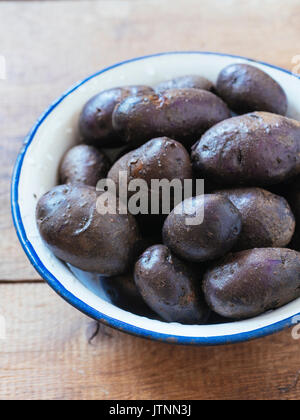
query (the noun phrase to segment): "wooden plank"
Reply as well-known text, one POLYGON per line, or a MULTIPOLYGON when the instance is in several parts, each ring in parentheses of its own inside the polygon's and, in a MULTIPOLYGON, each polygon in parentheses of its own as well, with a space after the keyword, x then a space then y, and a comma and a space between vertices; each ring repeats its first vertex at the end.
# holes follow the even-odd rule
POLYGON ((89 342, 97 328, 95 323, 65 303, 45 284, 1 284, 1 281, 23 281, 40 279, 27 261, 17 241, 9 215, 9 184, 13 164, 23 139, 35 119, 50 102, 75 81, 105 66, 134 56, 169 50, 206 50, 227 52, 256 58, 291 69, 291 58, 298 53, 300 5, 298 0, 286 0, 282 8, 282 0, 249 0, 245 2, 238 0, 185 0, 100 0, 72 1, 0 2, 0 55, 5 57, 7 66, 7 80, 0 80, 0 122, 1 126, 0 157, 0 314, 5 316, 7 327, 7 339, 0 342, 0 399, 157 399, 187 398, 196 399, 299 399, 300 395, 298 354, 300 342, 292 339, 290 330, 261 340, 218 348, 194 348, 180 347, 138 339, 102 326, 96 337, 89 342))
POLYGON ((0 341, 0 399, 193 399, 300 399, 300 384, 295 384, 299 368, 299 341, 293 340, 289 330, 261 340, 215 348, 183 347, 149 341, 131 336, 102 326, 96 337, 89 342, 96 328, 95 323, 68 305, 53 293, 47 285, 39 284, 1 284, 0 289, 0 313, 5 316, 7 325, 7 337, 5 341, 0 341))
POLYGON ((0 162, 0 251, 1 258, 0 280, 38 279, 39 277, 30 266, 18 244, 9 215, 9 184, 13 164, 24 137, 37 117, 50 102, 75 81, 109 64, 132 57, 160 51, 177 50, 201 50, 220 51, 248 56, 267 61, 290 69, 292 56, 298 53, 300 3, 296 0, 287 0, 282 8, 282 0, 251 0, 247 1, 233 0, 214 1, 210 0, 144 0, 78 1, 76 2, 64 1, 54 2, 1 2, 0 7, 1 20, 0 33, 0 55, 5 56, 7 67, 7 80, 0 80, 0 121, 1 125, 0 162))

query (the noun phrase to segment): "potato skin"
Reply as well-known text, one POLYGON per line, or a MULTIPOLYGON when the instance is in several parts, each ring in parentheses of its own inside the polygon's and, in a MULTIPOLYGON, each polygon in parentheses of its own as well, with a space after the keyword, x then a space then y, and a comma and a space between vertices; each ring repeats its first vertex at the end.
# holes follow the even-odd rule
POLYGON ((184 75, 186 76, 181 76, 168 80, 162 82, 155 86, 155 91, 158 93, 163 92, 167 90, 175 88, 179 89, 186 88, 192 88, 201 89, 209 91, 214 92, 215 88, 212 82, 204 77, 197 75, 184 75))
POLYGON ((183 259, 194 262, 203 262, 217 258, 225 254, 230 251, 237 241, 242 227, 241 216, 239 212, 229 200, 221 195, 217 194, 208 194, 201 196, 193 197, 185 200, 184 203, 193 203, 196 209, 204 205, 204 219, 202 224, 196 225, 186 225, 185 219, 189 216, 183 212, 182 214, 176 214, 176 207, 167 218, 164 224, 163 231, 163 239, 165 244, 177 255, 183 259))
POLYGON ((260 248, 240 252, 227 256, 223 261, 219 262, 212 268, 207 271, 204 277, 203 288, 206 300, 212 310, 222 316, 234 319, 242 319, 254 317, 266 311, 278 308, 292 301, 300 296, 300 254, 293 250, 282 248, 260 248))
POLYGON ((79 130, 84 143, 98 147, 118 147, 123 144, 116 132, 113 130, 112 123, 112 114, 115 107, 118 103, 128 96, 132 96, 149 94, 154 91, 151 87, 140 85, 135 86, 130 86, 118 87, 103 91, 91 98, 84 106, 79 118, 79 130))
POLYGON ((173 255, 167 247, 163 245, 156 245, 147 249, 140 257, 135 266, 134 277, 137 286, 146 303, 159 315, 166 321, 171 322, 179 322, 185 324, 195 324, 205 322, 209 314, 208 308, 203 299, 201 285, 202 274, 200 267, 192 267, 186 264, 173 255))
MULTIPOLYGON (((182 182, 186 179, 192 179, 192 168, 189 154, 181 143, 166 137, 162 137, 151 140, 135 150, 128 153, 119 159, 111 168, 107 176, 114 181, 117 187, 117 193, 119 193, 119 172, 123 171, 127 173, 128 182, 138 179, 145 180, 149 188, 146 192, 148 203, 148 214, 138 214, 136 218, 142 232, 148 234, 150 233, 161 234, 162 228, 166 215, 162 207, 162 193, 160 190, 160 196, 156 197, 159 202, 158 214, 151 214, 152 199, 151 192, 151 180, 156 179, 160 180, 165 179, 169 180, 178 179, 182 182)), ((171 189, 170 206, 170 212, 174 206, 174 196, 171 189)), ((128 191, 128 200, 135 193, 128 191)))
POLYGON ((126 272, 139 250, 141 239, 134 217, 130 215, 109 214, 101 215, 97 212, 96 203, 98 195, 93 187, 76 184, 69 184, 55 187, 39 199, 37 206, 36 217, 39 231, 46 244, 57 257, 85 271, 94 272, 107 276, 117 275, 126 272))
POLYGON ((120 158, 112 167, 107 176, 114 181, 118 186, 119 176, 119 172, 123 171, 127 172, 128 180, 141 179, 145 180, 150 188, 152 179, 169 179, 167 180, 179 179, 182 181, 185 179, 192 179, 192 167, 189 154, 182 144, 167 137, 160 137, 149 141, 137 149, 128 153, 120 158))
POLYGON ((279 248, 288 245, 292 238, 295 228, 295 218, 288 203, 284 198, 260 188, 239 188, 216 191, 230 200, 239 211, 242 217, 242 230, 234 250, 239 251, 254 248, 274 247, 279 248))
POLYGON ((231 118, 218 124, 207 131, 197 143, 192 147, 192 161, 194 169, 203 176, 220 185, 236 186, 240 185, 253 186, 265 186, 279 183, 299 173, 300 169, 300 122, 285 117, 263 112, 257 112, 249 114, 231 118))
POLYGON ((226 104, 222 100, 212 93, 204 90, 189 88, 184 89, 171 89, 159 94, 155 94, 137 97, 129 97, 117 105, 113 113, 113 127, 122 137, 126 143, 138 146, 155 137, 166 136, 178 141, 188 147, 209 128, 219 122, 231 116, 230 112, 226 104))
POLYGON ((104 153, 92 146, 82 144, 73 147, 65 154, 61 162, 59 170, 60 184, 79 183, 92 186, 95 186, 100 179, 105 178, 110 167, 110 161, 104 153))
POLYGON ((217 91, 220 97, 227 103, 230 108, 238 114, 242 114, 257 111, 264 111, 282 115, 286 115, 287 111, 287 98, 285 93, 281 86, 271 77, 266 73, 258 68, 247 64, 232 64, 223 69, 220 73, 217 82, 217 91))

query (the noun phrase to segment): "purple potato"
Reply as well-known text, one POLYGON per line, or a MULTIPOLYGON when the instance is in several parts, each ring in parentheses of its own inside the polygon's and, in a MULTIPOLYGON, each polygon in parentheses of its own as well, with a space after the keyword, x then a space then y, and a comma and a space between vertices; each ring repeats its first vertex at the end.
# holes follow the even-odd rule
POLYGON ((93 272, 108 276, 118 275, 127 272, 140 250, 142 242, 134 216, 117 214, 111 214, 108 203, 108 213, 103 215, 97 211, 97 200, 99 196, 96 192, 95 188, 78 184, 58 185, 41 197, 37 204, 36 215, 38 228, 42 238, 53 254, 62 260, 84 271, 93 272))
POLYGON ((195 171, 202 176, 220 185, 237 186, 241 185, 252 186, 266 186, 278 183, 298 174, 300 170, 300 122, 281 116, 264 112, 256 112, 251 114, 231 118, 216 125, 206 132, 192 148, 192 160, 195 171))
POLYGON ((159 94, 153 94, 137 97, 129 97, 122 101, 115 109, 113 115, 113 127, 120 135, 126 143, 138 146, 155 137, 166 136, 178 141, 188 147, 194 142, 209 128, 219 122, 230 117, 231 115, 227 105, 218 97, 212 93, 204 90, 189 88, 184 89, 171 89, 159 94))
POLYGON ((121 170, 127 173, 128 182, 138 179, 142 179, 146 181, 149 189, 151 188, 151 181, 154 179, 166 179, 170 181, 174 179, 178 179, 182 182, 186 179, 192 179, 192 167, 189 154, 181 143, 166 137, 161 137, 150 140, 139 148, 128 153, 123 156, 113 165, 108 174, 108 178, 112 179, 118 187, 119 185, 119 174, 121 170))
POLYGON ((234 319, 243 319, 257 316, 269 310, 278 308, 292 301, 300 296, 300 255, 298 252, 284 248, 258 248, 228 255, 224 260, 218 262, 206 272, 203 282, 203 288, 206 300, 212 310, 222 316, 234 319))
POLYGON ((237 243, 234 248, 237 251, 254 248, 273 247, 279 248, 288 245, 294 233, 295 227, 295 218, 287 201, 282 197, 260 188, 239 188, 216 191, 218 193, 229 199, 240 212, 242 219, 242 230, 237 243))
POLYGON ((227 103, 230 108, 238 114, 243 114, 256 111, 264 111, 282 115, 286 115, 288 106, 286 94, 280 85, 269 75, 255 66, 244 64, 232 64, 223 69, 220 73, 217 82, 217 91, 219 96, 227 103))
MULTIPOLYGON (((190 158, 188 153, 182 144, 166 137, 151 140, 139 148, 125 155, 114 164, 108 173, 108 177, 114 181, 117 187, 117 191, 119 194, 119 175, 120 171, 126 172, 128 181, 127 188, 131 181, 140 179, 145 181, 148 188, 144 192, 148 205, 146 213, 138 215, 137 219, 140 223, 142 231, 161 232, 162 226, 167 215, 173 208, 175 203, 175 198, 173 190, 170 191, 170 209, 162 207, 163 190, 161 188, 158 194, 151 194, 151 180, 166 180, 171 181, 175 179, 181 181, 182 188, 185 179, 192 179, 192 168, 190 158), (151 210, 153 203, 153 196, 156 201, 157 209, 157 214, 152 214, 151 210)), ((134 192, 128 191, 128 198, 132 197, 134 192)))
POLYGON ((241 215, 234 205, 225 197, 219 194, 205 194, 207 195, 198 196, 187 199, 183 202, 189 209, 191 205, 200 215, 201 209, 205 212, 202 224, 187 225, 186 218, 190 216, 184 211, 180 213, 176 214, 177 210, 183 204, 179 204, 170 214, 166 219, 163 229, 163 239, 165 244, 178 256, 183 259, 194 262, 202 262, 214 259, 224 255, 231 250, 238 240, 242 226, 241 215))
POLYGON ((105 178, 110 167, 110 162, 105 154, 94 147, 82 144, 71 148, 64 156, 59 167, 59 178, 61 184, 75 183, 79 183, 92 186, 95 186, 100 179, 105 178))
POLYGON ((207 306, 204 301, 201 286, 202 276, 201 267, 197 266, 188 265, 175 257, 165 245, 156 245, 147 249, 140 257, 135 266, 134 276, 136 284, 145 302, 159 315, 165 320, 169 322, 179 322, 185 324, 200 324, 205 322, 208 317, 209 313, 207 306))
POLYGON ((84 143, 98 147, 109 147, 111 148, 118 147, 124 143, 122 141, 112 127, 112 114, 116 105, 125 98, 129 96, 133 96, 144 95, 154 93, 153 89, 147 86, 139 85, 135 86, 130 86, 118 87, 103 91, 92 97, 85 105, 80 115, 79 122, 79 129, 84 143))

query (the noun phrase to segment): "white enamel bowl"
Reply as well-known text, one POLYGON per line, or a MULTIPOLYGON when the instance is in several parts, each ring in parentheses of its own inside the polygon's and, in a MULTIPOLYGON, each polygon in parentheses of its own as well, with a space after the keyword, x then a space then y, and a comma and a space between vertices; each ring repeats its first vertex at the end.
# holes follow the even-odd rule
POLYGON ((177 52, 159 54, 137 58, 111 66, 91 76, 75 85, 50 106, 37 122, 26 139, 17 160, 12 181, 12 213, 18 237, 28 257, 35 268, 58 294, 75 307, 89 316, 117 329, 140 336, 178 344, 213 345, 243 341, 273 333, 293 324, 300 312, 300 299, 294 301, 281 308, 251 319, 231 323, 212 325, 183 325, 176 323, 168 323, 145 318, 120 309, 109 302, 105 295, 99 288, 93 276, 81 277, 80 273, 71 272, 67 266, 51 254, 41 240, 35 222, 35 209, 38 198, 56 184, 58 164, 64 152, 74 144, 77 134, 77 124, 79 112, 87 100, 100 91, 116 86, 132 84, 144 84, 153 85, 161 81, 181 75, 190 74, 200 74, 215 82, 219 71, 227 65, 236 62, 249 63, 265 71, 281 84, 287 94, 289 102, 288 116, 300 120, 300 78, 285 70, 263 63, 239 57, 222 54, 201 52, 177 52))

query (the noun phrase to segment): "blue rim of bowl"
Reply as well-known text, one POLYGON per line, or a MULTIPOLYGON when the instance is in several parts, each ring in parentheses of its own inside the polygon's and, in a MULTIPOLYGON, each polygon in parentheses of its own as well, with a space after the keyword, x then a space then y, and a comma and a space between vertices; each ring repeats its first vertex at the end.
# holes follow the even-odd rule
POLYGON ((24 158, 28 148, 33 140, 38 129, 47 117, 64 99, 81 86, 93 78, 114 68, 128 63, 165 55, 190 54, 213 55, 241 59, 273 68, 290 75, 300 80, 299 76, 285 69, 260 61, 241 56, 223 53, 199 51, 177 51, 173 52, 165 52, 138 57, 123 61, 103 69, 78 82, 60 96, 57 100, 53 102, 39 118, 24 141, 23 145, 17 157, 12 177, 11 192, 11 206, 14 225, 20 242, 28 258, 35 269, 62 298, 79 310, 90 317, 118 330, 140 337, 176 344, 189 345, 218 345, 242 342, 258 338, 278 332, 295 324, 294 320, 300 313, 280 321, 255 330, 229 335, 220 336, 202 337, 178 336, 165 333, 160 333, 134 326, 125 322, 118 320, 104 314, 90 306, 78 298, 66 289, 59 281, 44 265, 39 258, 37 253, 27 237, 20 213, 20 209, 18 199, 18 190, 20 177, 24 158))

